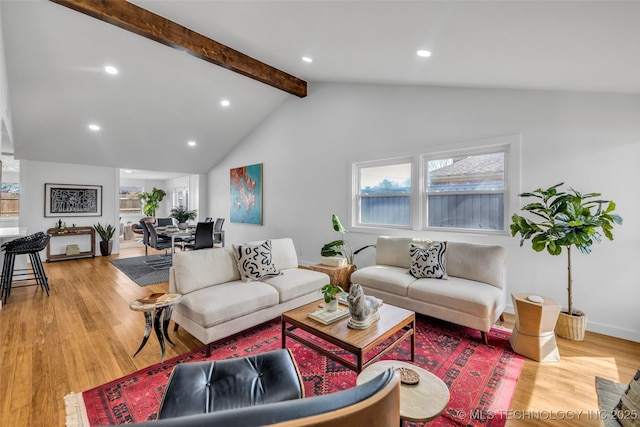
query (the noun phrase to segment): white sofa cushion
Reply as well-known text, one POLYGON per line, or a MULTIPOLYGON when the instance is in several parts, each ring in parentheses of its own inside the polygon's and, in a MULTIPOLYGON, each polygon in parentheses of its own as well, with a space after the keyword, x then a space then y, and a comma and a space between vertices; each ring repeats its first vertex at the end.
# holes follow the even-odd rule
POLYGON ((408 286, 417 279, 409 274, 407 268, 385 265, 375 265, 358 269, 351 274, 351 282, 359 284, 365 287, 379 290, 405 297, 408 295, 408 286))
POLYGON ((175 271, 175 277, 176 291, 181 294, 185 295, 206 287, 223 283, 235 281, 240 279, 240 275, 238 271, 236 261, 231 248, 225 247, 226 248, 207 249, 177 253, 173 256, 173 264, 175 271))
POLYGON ((425 302, 442 307, 479 317, 486 318, 490 317, 501 305, 503 299, 501 290, 491 285, 465 279, 450 276, 448 281, 437 280, 433 279, 419 279, 415 281, 409 286, 408 293, 408 297, 414 300, 425 302))
POLYGON ((198 324, 206 328, 220 324, 265 308, 277 305, 279 301, 278 292, 271 286, 261 282, 246 282, 237 280, 235 281, 208 287, 184 296, 180 304, 182 313, 198 324))
POLYGON ((402 237, 378 236, 376 244, 376 264, 403 267, 407 269, 411 268, 410 247, 411 243, 415 244, 420 247, 426 248, 433 242, 429 239, 402 237))
POLYGON ((505 251, 503 247, 498 245, 474 244, 450 241, 447 246, 446 267, 448 275, 486 283, 502 289, 504 288, 505 278, 505 251))
MULTIPOLYGON (((281 275, 263 280, 263 282, 275 288, 278 292, 280 296, 280 303, 285 302, 313 292, 318 292, 323 285, 328 283, 326 274, 311 270, 294 268, 292 269, 283 270, 281 275)), ((318 293, 318 299, 322 296, 318 293)))
MULTIPOLYGON (((271 239, 272 253, 272 261, 279 270, 289 269, 298 267, 298 260, 296 250, 292 238, 281 238, 279 239, 271 239)), ((260 241, 247 242, 246 245, 258 245, 264 243, 265 239, 260 241)))

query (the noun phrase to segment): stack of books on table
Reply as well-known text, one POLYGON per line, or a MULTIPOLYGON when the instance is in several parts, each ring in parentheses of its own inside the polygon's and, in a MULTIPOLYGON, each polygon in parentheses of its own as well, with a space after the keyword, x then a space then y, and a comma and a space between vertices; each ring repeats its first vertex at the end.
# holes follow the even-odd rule
POLYGON ((333 311, 329 311, 323 308, 309 313, 308 316, 309 317, 326 325, 330 324, 336 321, 346 317, 350 315, 348 307, 339 306, 337 310, 333 311))
POLYGON ((169 295, 166 293, 154 293, 138 299, 138 302, 145 304, 150 304, 160 302, 162 302, 169 295))

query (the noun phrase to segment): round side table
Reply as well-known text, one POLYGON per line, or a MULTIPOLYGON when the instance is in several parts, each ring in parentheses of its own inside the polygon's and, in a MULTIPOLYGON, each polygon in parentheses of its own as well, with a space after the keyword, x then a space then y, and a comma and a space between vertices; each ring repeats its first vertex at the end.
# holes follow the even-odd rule
POLYGON ((153 326, 162 351, 161 363, 164 362, 165 354, 165 348, 164 339, 166 338, 168 342, 174 345, 168 334, 168 327, 174 305, 178 303, 182 300, 182 295, 178 294, 167 294, 154 303, 144 303, 137 300, 130 302, 129 307, 131 310, 144 312, 145 318, 145 332, 141 344, 133 356, 134 357, 140 352, 147 342, 151 332, 152 326, 152 316, 153 318, 153 326))
POLYGON ((447 386, 441 379, 429 372, 414 365, 405 362, 393 360, 387 360, 374 363, 362 371, 357 377, 356 384, 360 385, 372 379, 382 372, 390 368, 405 368, 410 369, 417 373, 420 378, 418 383, 413 385, 401 383, 400 394, 400 425, 402 426, 404 420, 416 422, 425 422, 430 421, 439 416, 446 407, 450 398, 450 394, 447 386))
POLYGON ((554 330, 561 308, 560 304, 551 298, 534 296, 526 293, 512 293, 511 295, 516 317, 516 323, 509 341, 514 351, 519 354, 540 362, 556 362, 560 360, 554 330))

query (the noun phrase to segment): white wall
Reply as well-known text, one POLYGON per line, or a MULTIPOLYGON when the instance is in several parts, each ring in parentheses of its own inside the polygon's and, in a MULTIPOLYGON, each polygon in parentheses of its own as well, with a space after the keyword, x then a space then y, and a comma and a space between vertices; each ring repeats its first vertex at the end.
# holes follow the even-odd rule
MULTIPOLYGON (((625 224, 614 230, 615 241, 598 244, 588 256, 577 253, 573 256, 574 304, 589 315, 588 330, 640 341, 640 278, 633 266, 640 258, 639 198, 635 187, 639 181, 640 137, 640 96, 590 93, 334 84, 313 84, 306 99, 291 98, 209 174, 209 210, 229 219, 229 168, 258 163, 264 163, 264 226, 225 223, 227 243, 235 243, 264 238, 290 236, 295 240, 301 264, 320 262, 320 246, 340 236, 331 229, 330 216, 334 213, 346 221, 350 202, 350 162, 381 158, 420 151, 426 148, 516 133, 521 136, 521 188, 511 190, 516 193, 564 182, 582 192, 602 192, 604 197, 615 201, 625 224)), ((501 244, 507 249, 508 292, 527 292, 553 297, 566 306, 566 256, 553 257, 518 245, 518 239, 508 235, 488 236, 460 233, 404 232, 399 234, 427 235, 437 239, 501 244)), ((375 242, 376 235, 352 232, 346 237, 356 247, 375 242)), ((359 266, 372 264, 375 252, 368 251, 355 258, 359 266)))
MULTIPOLYGON (((102 217, 71 217, 61 218, 69 227, 74 223, 78 226, 92 226, 99 222, 103 225, 109 224, 118 227, 119 198, 118 194, 119 184, 119 169, 100 167, 21 160, 20 167, 21 203, 19 220, 20 226, 26 227, 29 234, 39 231, 44 231, 55 226, 58 217, 44 217, 44 183, 91 185, 102 185, 102 217)), ((57 237, 51 240, 51 253, 63 253, 67 244, 77 243, 82 251, 90 250, 90 243, 87 238, 57 237)), ((113 253, 119 253, 118 239, 115 235, 113 253)), ((99 238, 96 234, 96 254, 100 256, 98 242, 99 238)))

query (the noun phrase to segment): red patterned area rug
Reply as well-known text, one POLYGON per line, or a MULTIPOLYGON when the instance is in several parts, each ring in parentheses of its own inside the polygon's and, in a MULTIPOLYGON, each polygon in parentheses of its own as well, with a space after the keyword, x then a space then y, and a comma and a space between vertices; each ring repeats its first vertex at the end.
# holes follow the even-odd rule
MULTIPOLYGON (((414 363, 441 378, 448 386, 451 396, 450 402, 441 416, 426 425, 433 426, 501 426, 505 424, 507 414, 523 364, 523 357, 513 352, 508 342, 511 332, 493 328, 489 334, 489 345, 485 346, 479 339, 479 332, 423 316, 417 316, 416 354, 414 363)), ((206 360, 204 347, 150 367, 79 394, 71 394, 65 398, 68 410, 67 425, 86 425, 90 426, 129 423, 155 419, 162 395, 172 369, 178 363, 206 360), (75 402, 81 412, 72 416, 69 412, 75 397, 82 397, 75 402)), ((306 396, 326 394, 355 386, 356 373, 293 340, 287 340, 287 347, 291 349, 304 381, 306 396)), ((223 359, 255 354, 281 347, 280 320, 275 320, 217 342, 209 359, 223 359)), ((405 341, 383 359, 408 360, 410 353, 409 343, 405 341)), ((422 424, 407 423, 412 426, 422 426, 422 424)))

